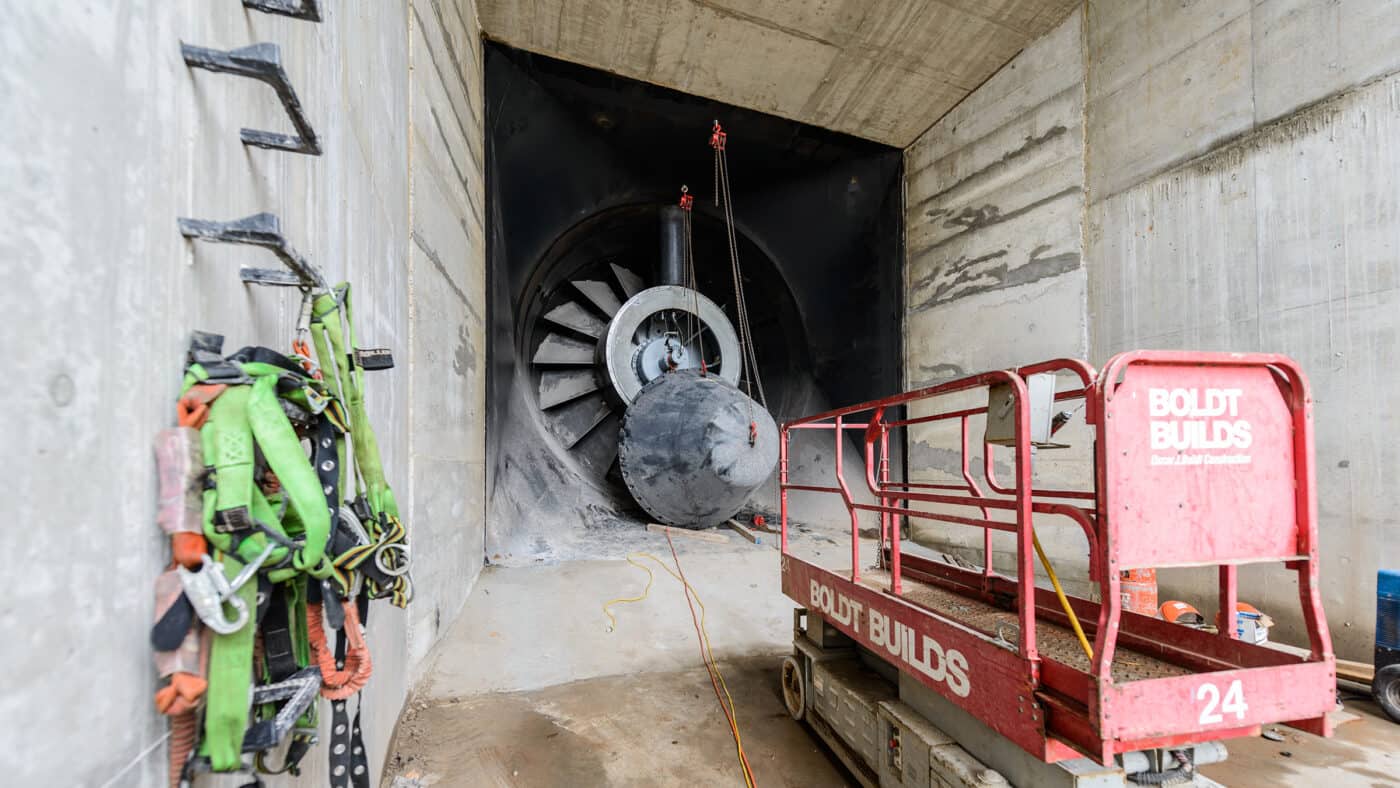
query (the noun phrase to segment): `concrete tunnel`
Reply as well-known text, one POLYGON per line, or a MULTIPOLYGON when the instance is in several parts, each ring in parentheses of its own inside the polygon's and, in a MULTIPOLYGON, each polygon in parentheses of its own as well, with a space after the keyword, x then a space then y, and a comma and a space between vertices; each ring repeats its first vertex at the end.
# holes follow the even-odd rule
MULTIPOLYGON (((171 675, 199 676, 216 636, 207 616, 249 614, 248 658, 218 679, 223 776, 191 772, 195 786, 243 784, 257 768, 251 748, 277 729, 270 652, 311 717, 289 716, 265 770, 305 744, 298 774, 263 775, 267 786, 688 785, 1070 785, 1065 762, 1122 786, 1186 776, 1200 785, 1371 785, 1389 781, 1400 739, 1385 703, 1400 708, 1400 484, 1400 342, 1400 14, 1393 0, 1141 3, 1130 0, 403 0, 227 0, 61 4, 0 0, 0 255, 11 375, 4 397, 6 640, 0 647, 0 783, 152 787, 179 783, 169 759, 209 717, 209 698, 171 675), (1098 369, 1125 350, 1284 354, 1306 374, 1310 390, 1318 609, 1310 618, 1299 573, 1281 563, 1177 561, 1155 575, 1157 597, 1197 607, 1197 627, 1138 620, 1108 669, 1194 675, 1228 666, 1258 671, 1149 705, 1163 726, 1185 713, 1176 748, 1108 736, 1092 665, 1096 620, 1075 640, 1040 564, 1031 565, 1048 628, 1039 673, 1018 665, 1010 682, 993 679, 1028 628, 1008 617, 1025 557, 1011 531, 984 535, 955 522, 911 521, 901 533, 911 562, 906 602, 958 620, 924 645, 909 620, 880 616, 878 650, 849 631, 870 599, 894 597, 875 513, 860 514, 853 557, 850 512, 831 494, 792 495, 789 556, 774 533, 720 527, 658 531, 617 460, 623 416, 594 335, 633 291, 676 279, 662 250, 668 211, 689 187, 697 292, 735 322, 732 270, 708 137, 716 119, 727 130, 735 232, 757 363, 733 388, 762 379, 774 422, 1048 359, 1081 359, 1098 369), (338 588, 257 568, 239 591, 179 578, 206 572, 198 556, 184 565, 161 521, 170 501, 152 441, 175 428, 195 331, 226 337, 220 353, 266 346, 279 376, 297 375, 303 296, 351 282, 356 350, 338 357, 363 369, 364 406, 402 526, 375 592, 338 588), (362 600, 373 671, 353 698, 330 699, 336 635, 362 600), (1230 639, 1221 588, 1233 572, 1238 598, 1269 619, 1265 640, 1194 652, 1212 627, 1230 639), (1253 715, 1303 697, 1334 707, 1305 730, 1253 715), (322 616, 286 651, 271 587, 292 616, 315 594, 322 616), (941 596, 928 568, 954 578, 987 571, 981 595, 941 596), (744 741, 740 753, 708 666, 722 667, 744 741), (1247 681, 1281 665, 1298 671, 1272 696, 1247 681), (840 579, 857 560, 877 598, 840 579), (831 569, 783 593, 806 563, 831 569), (190 670, 169 667, 171 630, 190 670), (671 574, 682 567, 702 613, 671 574)), ((895 434, 888 473, 897 484, 958 485, 964 478, 956 422, 895 434)), ((1034 447, 1034 488, 1096 485, 1098 427, 1071 404, 1063 428, 1034 447)), ((1035 531, 1068 597, 1103 610, 1085 532, 1067 519, 1034 515, 1035 531)), ((384 503, 350 529, 353 482, 331 506, 327 551, 365 548, 384 503)), ((1010 479, 1018 457, 970 419, 970 469, 1010 479)), ((835 445, 807 434, 791 444, 794 479, 830 479, 835 445)), ((277 395, 312 454, 328 417, 277 395)), ((740 524, 777 513, 777 481, 768 477, 739 509, 740 524)), ((843 440, 845 477, 864 481, 859 435, 843 440)), ((219 487, 202 475, 188 512, 207 541, 202 495, 219 487)), ((282 495, 258 445, 259 495, 282 495)), ((248 557, 230 551, 205 543, 227 571, 248 557)), ((982 389, 949 407, 991 410, 982 389)), ((1175 550, 1182 534, 1168 526, 1153 538, 1175 550)))

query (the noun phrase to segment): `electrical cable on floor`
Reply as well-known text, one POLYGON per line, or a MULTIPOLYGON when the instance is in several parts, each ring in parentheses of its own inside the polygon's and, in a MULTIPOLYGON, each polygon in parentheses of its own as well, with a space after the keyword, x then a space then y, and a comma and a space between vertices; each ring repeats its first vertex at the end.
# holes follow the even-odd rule
POLYGON ((737 721, 737 712, 733 701, 713 653, 704 623, 705 609, 697 594, 686 579, 669 531, 666 536, 676 569, 677 576, 684 588, 693 623, 701 644, 702 659, 710 670, 712 683, 723 711, 724 700, 720 700, 720 688, 723 688, 724 698, 728 700, 728 711, 726 715, 729 721, 737 752, 748 788, 757 788, 750 766, 743 748, 737 721), (701 606, 701 615, 697 620, 691 600, 692 594, 696 603, 701 606))
POLYGON ((668 533, 667 538, 676 568, 672 569, 655 556, 644 552, 627 553, 626 561, 648 573, 648 581, 641 594, 635 597, 626 597, 609 600, 601 606, 611 623, 609 633, 616 628, 616 619, 610 608, 614 605, 639 602, 647 599, 654 581, 654 574, 650 568, 635 559, 642 558, 651 560, 682 584, 698 639, 702 660, 707 670, 718 702, 732 733, 746 788, 757 788, 742 742, 737 720, 737 712, 731 695, 713 653, 705 624, 706 609, 698 594, 685 578, 673 543, 668 533), (699 604, 701 614, 696 618, 694 607, 699 604))

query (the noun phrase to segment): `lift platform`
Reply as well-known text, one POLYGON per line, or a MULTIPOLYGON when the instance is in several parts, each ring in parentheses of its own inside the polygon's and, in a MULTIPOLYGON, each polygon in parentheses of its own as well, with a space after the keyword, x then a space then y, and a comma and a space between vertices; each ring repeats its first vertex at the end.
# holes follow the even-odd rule
POLYGON ((941 708, 957 711, 1043 764, 1072 761, 1120 767, 1141 753, 1174 754, 1181 764, 1202 744, 1259 733, 1264 724, 1283 723, 1323 736, 1332 734, 1327 714, 1335 707, 1335 661, 1319 595, 1312 405, 1305 377, 1291 359, 1278 355, 1139 351, 1115 356, 1101 372, 1081 361, 1063 359, 972 376, 787 422, 781 429, 782 590, 868 660, 875 657, 898 672, 898 686, 916 685, 941 708), (1280 562, 1295 572, 1310 653, 1300 657, 1237 639, 1235 621, 1238 566, 1280 562), (1214 566, 1218 579, 1216 632, 1198 630, 1125 609, 1121 577, 1127 570, 1214 566), (798 493, 839 495, 851 517, 850 568, 829 569, 794 555, 788 547, 788 497, 798 493), (1089 580, 1100 601, 1063 595, 1035 584, 1036 527, 1056 520, 1078 527, 1085 541, 1089 580), (1079 403, 1092 444, 1089 479, 1075 489, 1041 489, 1032 485, 1032 458, 1056 445, 1052 433, 1073 412, 1055 409, 1079 403), (983 567, 970 569, 921 555, 901 544, 903 520, 921 519, 983 529, 983 567), (962 458, 944 481, 904 482, 890 480, 890 435, 901 429, 911 441, 961 436, 946 456, 962 458), (834 442, 829 478, 793 480, 788 465, 790 440, 815 434, 834 442), (993 531, 1014 535, 1015 572, 1008 575, 993 570, 993 531), (842 470, 848 441, 864 449, 864 490, 853 490, 842 470), (861 556, 861 518, 880 521, 876 555, 861 556), (981 480, 973 474, 973 437, 981 440, 981 480), (998 480, 995 468, 1009 459, 1012 479, 998 480))

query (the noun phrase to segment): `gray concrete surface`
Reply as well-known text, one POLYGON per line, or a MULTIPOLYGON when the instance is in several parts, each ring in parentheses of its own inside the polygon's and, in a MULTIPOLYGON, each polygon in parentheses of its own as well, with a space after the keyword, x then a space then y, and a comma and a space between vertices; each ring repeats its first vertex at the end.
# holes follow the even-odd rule
POLYGON ((1087 340, 1083 305, 1085 284, 1078 219, 1083 209, 1083 68, 1080 56, 1081 12, 1076 11, 1053 32, 1035 42, 906 150, 907 382, 910 388, 1031 359, 1084 355, 1087 340))
POLYGON ((1344 715, 1338 717, 1348 720, 1337 727, 1334 738, 1326 739, 1283 726, 1270 726, 1265 729, 1279 735, 1282 741, 1274 741, 1261 736, 1226 741, 1230 756, 1225 762, 1202 767, 1205 776, 1231 788, 1270 788, 1281 785, 1296 786, 1326 785, 1330 788, 1376 788, 1395 784, 1397 770, 1400 766, 1400 729, 1371 700, 1352 697, 1345 701, 1344 715))
MULTIPOLYGON (((1342 656, 1368 659, 1373 635, 1375 570, 1400 565, 1400 543, 1391 538, 1400 508, 1395 441, 1400 396, 1394 383, 1400 316, 1400 183, 1392 175, 1400 169, 1400 7, 1384 0, 1260 2, 1137 2, 1097 0, 1027 49, 909 148, 909 296, 907 377, 912 383, 1067 354, 1101 364, 1118 351, 1139 348, 1270 351, 1294 355, 1311 377, 1316 405, 1323 590, 1335 643, 1342 656), (1033 277, 1030 261, 1066 254, 1064 270, 1033 277), (1026 254, 1032 238, 1044 254, 1026 254)), ((1242 595, 1278 620, 1277 638, 1298 639, 1300 623, 1294 579, 1281 568, 1244 569, 1242 595)), ((1162 592, 1208 605, 1213 581, 1195 571, 1164 574, 1162 592)), ((1083 542, 1065 533, 1046 546, 1066 573, 1082 577, 1083 542)), ((1082 453, 1039 459, 1046 479, 1086 478, 1082 453)), ((947 473, 947 451, 932 451, 922 458, 927 473, 947 473)), ((944 547, 967 543, 944 529, 929 529, 930 539, 944 547)), ((928 431, 924 443, 945 446, 947 436, 928 431)))
POLYGON ((899 146, 907 145, 1028 43, 1056 25, 1077 3, 1070 0, 998 0, 994 3, 963 0, 640 0, 539 1, 481 0, 481 18, 486 34, 515 46, 690 93, 899 146))
MULTIPOLYGON (((0 548, 8 556, 0 663, 1 775, 12 785, 153 786, 165 781, 165 723, 151 706, 155 680, 148 641, 152 582, 167 560, 166 543, 154 522, 153 434, 172 423, 186 337, 195 328, 225 333, 230 349, 249 344, 288 345, 298 306, 295 292, 244 289, 238 282, 239 265, 276 265, 257 249, 191 245, 176 233, 176 216, 227 219, 276 211, 291 242, 332 278, 353 281, 361 342, 393 349, 398 367, 367 378, 369 409, 414 545, 417 598, 408 614, 378 605, 368 632, 377 671, 365 695, 365 733, 376 770, 420 659, 461 605, 481 564, 482 473, 481 320, 483 254, 478 30, 472 3, 431 0, 394 4, 322 3, 326 20, 320 25, 247 11, 235 0, 185 4, 146 2, 48 4, 0 1, 0 208, 7 220, 0 246, 10 383, 0 395, 8 447, 1 462, 8 486, 0 548), (285 130, 289 123, 266 85, 185 68, 180 41, 224 49, 265 41, 281 44, 283 61, 326 151, 317 158, 246 148, 238 140, 239 127, 285 130)), ((300 785, 326 785, 325 746, 309 757, 300 785)))
MULTIPOLYGON (((407 786, 740 785, 732 743, 697 652, 696 636, 677 582, 659 572, 647 601, 614 606, 618 624, 612 633, 600 605, 611 596, 640 594, 646 574, 619 559, 487 569, 452 632, 439 645, 428 677, 409 702, 386 763, 385 779, 407 786)), ((677 546, 684 570, 706 604, 706 626, 738 712, 743 740, 760 785, 853 785, 812 732, 792 722, 782 708, 777 681, 778 655, 791 650, 791 602, 777 591, 777 552, 766 546, 688 542, 677 546)), ((1400 753, 1400 727, 1383 717, 1372 702, 1352 698, 1346 708, 1356 718, 1342 724, 1330 741, 1280 726, 1281 742, 1257 737, 1229 741, 1230 761, 1206 768, 1207 776, 1233 787, 1328 784, 1346 788, 1390 784, 1400 753)), ((796 552, 834 568, 847 564, 845 547, 834 530, 794 540, 796 552)), ((671 559, 663 538, 637 533, 631 548, 671 559)))
MULTIPOLYGON (((1084 111, 1083 12, 1076 10, 1055 30, 1033 43, 906 150, 906 241, 907 253, 906 380, 910 389, 982 371, 1057 357, 1083 358, 1088 350, 1087 280, 1080 223, 1084 208, 1084 111)), ((961 482, 959 424, 947 422, 919 426, 910 433, 910 475, 920 481, 961 482)), ((1056 435, 1074 448, 1040 452, 1034 461, 1037 485, 1082 488, 1091 476, 1088 441, 1080 418, 1056 435)), ((1069 588, 1088 594, 1086 541, 1077 527, 1054 517, 1041 519, 1039 533, 1069 588)), ((915 538, 978 563, 982 562, 982 533, 966 527, 913 519, 915 538)), ((1015 541, 1009 533, 993 534, 994 565, 1010 574, 1015 572, 1015 541)), ((983 418, 971 423, 972 467, 981 479, 983 418)), ((1010 450, 1002 450, 998 468, 1004 479, 1011 475, 1010 450)), ((983 396, 949 401, 949 409, 984 404, 983 396)), ((913 410, 922 414, 930 406, 916 405, 913 410)))
MULTIPOLYGON (((743 786, 734 744, 705 669, 696 666, 690 670, 590 679, 528 692, 490 694, 467 698, 427 698, 413 702, 398 732, 387 775, 408 784, 438 788, 594 786, 743 786)), ((787 715, 781 697, 778 655, 725 661, 719 666, 734 703, 745 752, 758 784, 820 788, 855 785, 814 735, 787 715)))
MULTIPOLYGON (((639 553, 648 553, 672 567, 672 558, 665 536, 633 527, 624 539, 609 542, 606 558, 526 566, 488 567, 450 630, 435 649, 420 697, 453 698, 494 691, 527 690, 601 676, 687 669, 699 664, 693 625, 681 584, 639 553), (609 600, 643 595, 648 573, 626 560, 629 554, 654 573, 653 585, 645 601, 613 605, 614 629, 602 607, 609 600)), ((763 544, 753 545, 723 527, 706 533, 730 535, 721 545, 678 536, 672 538, 687 578, 703 603, 714 654, 721 659, 783 652, 790 647, 793 603, 781 594, 776 535, 763 535, 763 544)), ((791 549, 835 567, 850 567, 849 538, 830 526, 792 534, 791 549)), ((872 542, 862 540, 866 563, 875 560, 872 542)))

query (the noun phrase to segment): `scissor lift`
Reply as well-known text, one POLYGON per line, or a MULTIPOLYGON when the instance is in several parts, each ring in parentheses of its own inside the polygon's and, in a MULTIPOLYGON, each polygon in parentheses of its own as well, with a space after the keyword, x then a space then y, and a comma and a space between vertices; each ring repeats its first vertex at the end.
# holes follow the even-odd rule
POLYGON ((937 715, 971 718, 1001 741, 998 747, 965 745, 996 770, 1008 743, 1042 764, 1065 762, 1141 771, 1144 755, 1155 770, 1187 764, 1209 742, 1258 734, 1262 725, 1281 722, 1325 737, 1331 733, 1327 714, 1335 705, 1335 662, 1319 596, 1311 402, 1306 379, 1291 359, 1278 355, 1142 351, 1117 355, 1100 373, 1082 361, 1064 359, 973 376, 788 422, 781 429, 782 587, 820 626, 797 633, 800 657, 787 672, 811 672, 834 628, 850 651, 897 677, 901 696, 919 693, 935 727, 966 728, 937 715), (1234 617, 1239 565, 1279 561, 1295 571, 1311 654, 1303 658, 1237 639, 1234 617), (1127 569, 1217 567, 1219 610, 1216 632, 1197 630, 1124 609, 1120 577, 1127 569), (830 570, 794 555, 788 547, 788 496, 795 493, 839 494, 851 516, 851 569, 830 570), (1049 445, 1054 404, 1078 400, 1093 442, 1093 478, 1081 489, 1038 489, 1031 484, 1034 449, 1049 445), (961 425, 961 481, 901 482, 889 479, 891 432, 939 422, 961 425), (1078 525, 1086 539, 1089 577, 1102 603, 1057 593, 1034 584, 1037 545, 1033 525, 1055 518, 1078 525), (915 555, 901 546, 901 518, 919 518, 983 529, 984 565, 974 570, 915 555), (830 479, 789 479, 788 446, 795 435, 836 435, 830 479), (989 438, 1010 449, 1013 479, 997 480, 991 446, 983 445, 981 481, 971 472, 971 430, 984 420, 989 438), (854 494, 841 465, 848 435, 857 436, 864 451, 866 496, 854 494), (1015 535, 1016 576, 992 571, 992 531, 1015 535), (876 555, 860 555, 861 516, 880 519, 876 555), (1074 380, 1067 391, 1055 391, 1055 381, 1074 380))

